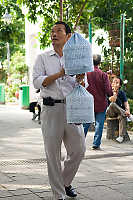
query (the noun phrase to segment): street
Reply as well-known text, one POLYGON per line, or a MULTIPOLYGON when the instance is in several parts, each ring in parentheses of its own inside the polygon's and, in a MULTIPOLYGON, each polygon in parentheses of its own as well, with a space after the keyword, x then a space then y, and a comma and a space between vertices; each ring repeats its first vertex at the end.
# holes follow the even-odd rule
MULTIPOLYGON (((32 114, 27 110, 20 109, 18 105, 0 105, 0 178, 0 200, 52 200, 52 193, 49 185, 47 173, 47 168, 40 126, 37 122, 32 121, 32 114)), ((133 200, 133 135, 130 135, 132 141, 121 144, 106 139, 106 129, 104 129, 102 144, 102 150, 100 151, 91 150, 92 143, 94 132, 88 133, 86 140, 86 146, 87 148, 85 157, 73 182, 73 186, 75 187, 78 194, 77 200, 133 200)), ((64 146, 62 150, 65 155, 64 146)))

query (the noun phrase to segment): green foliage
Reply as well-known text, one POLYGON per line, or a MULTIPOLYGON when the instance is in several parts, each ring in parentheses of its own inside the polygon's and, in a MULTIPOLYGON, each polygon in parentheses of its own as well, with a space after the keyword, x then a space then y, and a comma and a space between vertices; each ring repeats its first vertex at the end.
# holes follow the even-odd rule
POLYGON ((15 78, 13 79, 18 79, 22 82, 23 77, 26 75, 27 75, 28 71, 28 67, 25 63, 25 56, 20 52, 15 52, 15 53, 11 58, 10 66, 10 70, 9 73, 15 78))
POLYGON ((19 90, 19 84, 15 83, 11 84, 13 85, 10 84, 5 86, 5 95, 6 93, 5 97, 5 101, 8 102, 15 102, 16 100, 15 94, 17 90, 18 92, 19 90))
MULTIPOLYGON (((133 114, 133 99, 128 99, 128 100, 130 107, 130 113, 133 114)), ((133 131, 133 122, 128 122, 128 130, 133 131)))
POLYGON ((128 100, 130 107, 130 111, 133 115, 133 99, 128 99, 128 100))
POLYGON ((7 50, 6 43, 8 42, 10 45, 10 54, 13 55, 16 50, 24 49, 22 47, 25 41, 25 36, 24 29, 25 23, 24 16, 20 7, 16 4, 17 2, 17 0, 12 0, 8 1, 6 0, 4 1, 0 0, 3 3, 0 3, 0 60, 3 62, 6 58, 7 50), (5 23, 3 19, 4 13, 5 15, 6 10, 8 10, 8 14, 9 12, 12 17, 12 20, 10 24, 5 23))
MULTIPOLYGON (((111 30, 112 29, 119 29, 120 31, 120 18, 121 14, 125 14, 126 21, 125 22, 125 51, 126 49, 125 59, 126 61, 130 59, 130 62, 133 56, 133 15, 132 9, 133 7, 133 1, 131 0, 126 0, 128 1, 122 0, 117 0, 119 1, 113 0, 112 1, 106 0, 100 0, 102 1, 97 1, 97 3, 92 13, 93 17, 94 19, 95 17, 94 23, 99 27, 107 31, 111 30)), ((119 59, 118 51, 120 51, 121 50, 117 50, 117 54, 116 52, 114 52, 114 55, 116 55, 116 59, 119 59)), ((113 50, 114 51, 116 51, 115 47, 113 50)), ((103 48, 106 49, 106 48, 107 47, 103 48)))
MULTIPOLYGON (((28 12, 27 16, 30 21, 34 23, 37 22, 40 18, 40 16, 42 20, 41 27, 41 33, 39 33, 39 37, 41 45, 41 48, 44 48, 50 45, 51 41, 50 40, 50 34, 51 28, 56 21, 60 20, 60 6, 59 2, 61 1, 51 0, 53 1, 47 0, 37 0, 33 1, 27 0, 19 0, 19 2, 26 4, 26 5, 28 8, 28 12)), ((75 23, 81 7, 84 1, 82 0, 67 0, 63 1, 63 21, 66 21, 70 26, 73 29, 75 23)), ((88 24, 90 15, 90 11, 89 13, 88 10, 92 10, 95 4, 92 0, 88 0, 88 2, 86 5, 84 10, 83 11, 80 22, 79 22, 81 29, 83 29, 86 34, 88 35, 88 28, 86 25, 88 24)))
POLYGON ((3 64, 4 69, 6 69, 8 76, 7 75, 8 79, 6 81, 6 101, 12 101, 16 100, 15 96, 15 92, 20 90, 19 89, 20 85, 24 84, 28 84, 28 67, 25 63, 25 59, 24 55, 20 52, 16 52, 11 58, 10 64, 10 68, 8 70, 8 63, 6 59, 3 64))
MULTIPOLYGON (((112 1, 106 0, 99 0, 101 1, 93 0, 88 0, 86 4, 82 14, 78 25, 85 35, 88 36, 88 27, 90 17, 93 29, 101 28, 108 31, 115 27, 120 28, 120 16, 124 13, 126 17, 125 45, 126 53, 125 60, 133 58, 133 42, 132 44, 133 38, 133 11, 132 13, 133 1, 131 0, 117 0, 119 1, 113 0, 112 1)), ((19 3, 27 4, 26 5, 28 8, 28 12, 27 16, 30 21, 36 23, 40 18, 42 19, 41 28, 41 32, 39 33, 39 37, 42 49, 50 45, 50 33, 52 25, 58 20, 60 19, 60 1, 52 0, 53 1, 47 0, 33 0, 35 1, 27 0, 18 0, 19 3)), ((72 29, 75 23, 80 10, 85 0, 64 0, 63 3, 63 21, 68 22, 72 29)), ((112 48, 107 49, 104 45, 103 50, 105 57, 109 56, 111 61, 112 48)), ((120 55, 119 50, 114 49, 114 55, 116 56, 115 60, 119 59, 120 55)), ((98 41, 98 45, 102 45, 105 39, 105 38, 100 37, 96 40, 98 41)), ((93 34, 94 36, 94 31, 93 34)))
POLYGON ((6 83, 7 75, 6 70, 2 68, 1 70, 0 68, 0 83, 6 83))
POLYGON ((124 79, 127 80, 128 80, 128 82, 125 87, 126 92, 128 97, 129 98, 133 99, 133 63, 131 62, 126 62, 124 66, 124 79))

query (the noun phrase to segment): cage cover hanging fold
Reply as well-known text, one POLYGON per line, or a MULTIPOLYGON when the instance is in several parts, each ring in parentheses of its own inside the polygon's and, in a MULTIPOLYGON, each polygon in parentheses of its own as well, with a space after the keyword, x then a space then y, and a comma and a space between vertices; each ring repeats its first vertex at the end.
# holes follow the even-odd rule
POLYGON ((79 34, 78 33, 74 33, 64 46, 63 50, 64 62, 65 73, 69 75, 82 74, 82 73, 94 71, 93 61, 92 54, 92 47, 90 43, 79 34))
POLYGON ((78 84, 68 96, 67 94, 66 101, 66 109, 67 119, 67 123, 93 123, 95 121, 94 118, 94 101, 93 97, 83 86, 79 85, 78 84))

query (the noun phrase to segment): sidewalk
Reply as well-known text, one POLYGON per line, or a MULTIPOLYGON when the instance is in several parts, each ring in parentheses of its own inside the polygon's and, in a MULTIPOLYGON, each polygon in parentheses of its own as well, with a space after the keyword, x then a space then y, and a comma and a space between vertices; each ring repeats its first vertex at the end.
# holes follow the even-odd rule
MULTIPOLYGON (((20 109, 18 105, 0 105, 0 175, 0 200, 45 200, 52 200, 52 194, 49 185, 48 181, 46 160, 44 150, 43 141, 39 124, 31 120, 32 114, 28 110, 24 110, 20 109)), ((86 146, 87 148, 85 157, 75 178, 74 184, 78 190, 79 194, 77 200, 81 199, 88 200, 102 200, 106 199, 110 200, 114 200, 118 199, 123 200, 133 200, 133 191, 129 196, 125 196, 121 191, 117 192, 113 189, 113 185, 120 183, 124 184, 128 183, 126 179, 122 179, 122 175, 121 175, 115 179, 114 174, 110 174, 118 171, 120 175, 120 168, 123 167, 119 164, 118 166, 117 160, 121 161, 121 163, 124 158, 125 163, 129 163, 128 170, 130 175, 128 180, 132 185, 129 184, 127 188, 130 190, 129 185, 133 189, 133 174, 132 177, 132 181, 130 180, 133 169, 129 167, 133 165, 129 162, 133 157, 133 135, 130 135, 131 141, 125 143, 119 144, 111 140, 106 140, 106 129, 104 129, 103 137, 101 146, 102 150, 98 151, 91 150, 94 132, 89 132, 86 141, 86 146), (96 188, 100 192, 96 198, 95 193, 96 188), (106 191, 107 195, 101 195, 106 191), (117 197, 113 196, 116 192, 117 197), (117 167, 115 168, 116 163, 117 163, 117 167), (112 185, 112 188, 109 186, 112 185), (90 190, 87 188, 90 187, 90 190), (109 171, 113 170, 113 172, 109 171)), ((64 148, 62 149, 63 153, 65 153, 64 148)), ((124 171, 128 166, 124 167, 124 171)), ((123 172, 127 174, 127 171, 123 172)))

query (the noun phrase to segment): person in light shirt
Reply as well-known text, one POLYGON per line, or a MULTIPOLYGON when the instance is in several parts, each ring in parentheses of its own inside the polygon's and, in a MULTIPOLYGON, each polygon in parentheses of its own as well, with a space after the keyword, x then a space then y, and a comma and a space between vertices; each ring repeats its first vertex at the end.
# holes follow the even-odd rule
POLYGON ((85 138, 83 129, 82 125, 71 124, 67 124, 66 117, 66 112, 65 97, 72 91, 76 84, 76 83, 81 81, 79 75, 77 78, 66 75, 63 66, 63 60, 62 58, 63 54, 62 50, 63 50, 64 45, 71 36, 71 32, 70 28, 66 23, 62 22, 57 22, 53 27, 51 33, 51 37, 53 49, 38 56, 35 63, 33 70, 33 83, 35 88, 40 90, 40 94, 43 99, 43 103, 41 115, 41 127, 44 140, 45 149, 47 161, 49 181, 52 189, 53 195, 54 200, 64 200, 66 195, 70 197, 76 197, 77 195, 74 189, 71 185, 73 179, 75 175, 84 156, 85 150, 85 138), (67 152, 67 157, 64 161, 64 168, 61 167, 61 145, 63 141, 67 152))

